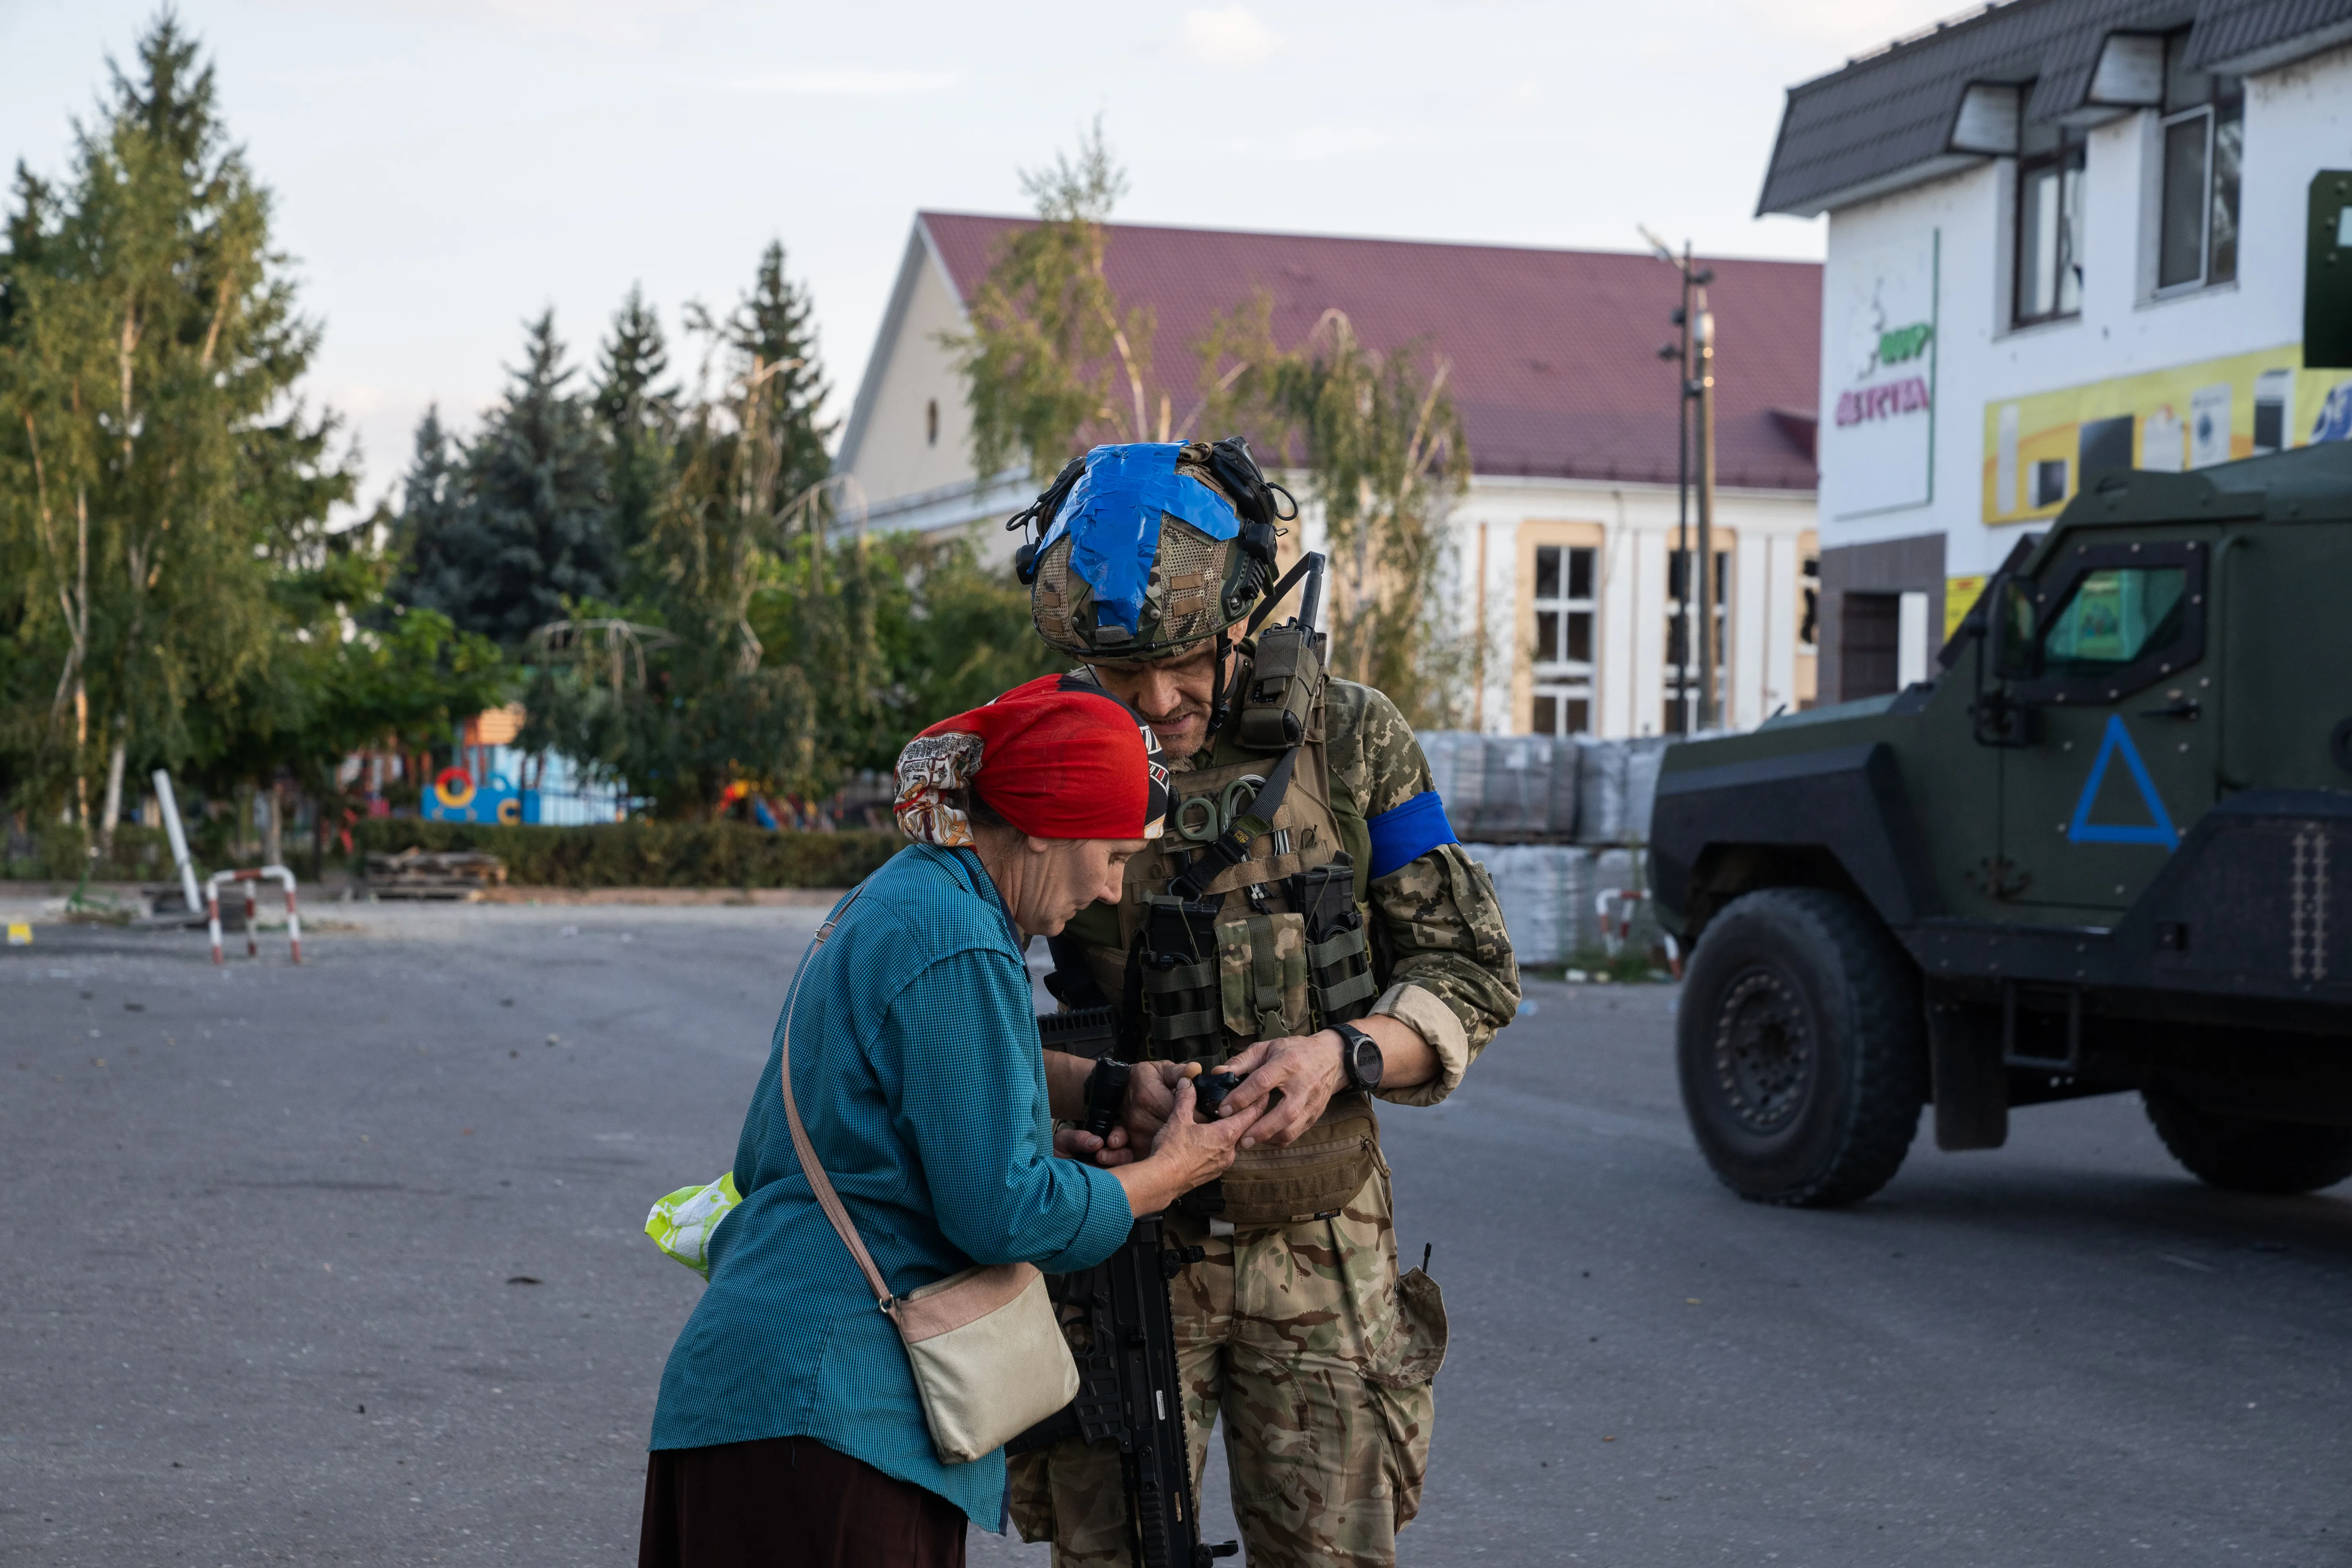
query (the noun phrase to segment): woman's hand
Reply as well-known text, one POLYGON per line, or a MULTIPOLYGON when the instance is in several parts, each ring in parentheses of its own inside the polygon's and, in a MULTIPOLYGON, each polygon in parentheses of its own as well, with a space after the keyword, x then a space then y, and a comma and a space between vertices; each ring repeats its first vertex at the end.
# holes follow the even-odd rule
POLYGON ((1198 1063, 1148 1061, 1133 1064, 1121 1118, 1128 1142, 1137 1149, 1150 1149, 1160 1130, 1169 1119, 1178 1084, 1200 1075, 1202 1068, 1198 1063))
POLYGON ((1107 1139, 1077 1129, 1061 1129, 1055 1133, 1055 1151, 1057 1156, 1091 1163, 1108 1170, 1132 1163, 1138 1157, 1125 1126, 1113 1126, 1107 1139))
POLYGON ((1146 1158, 1112 1173, 1126 1189, 1132 1214, 1139 1216, 1165 1210, 1179 1196, 1221 1175, 1234 1162, 1235 1152, 1257 1119, 1256 1111, 1203 1121, 1194 1117, 1195 1092, 1190 1077, 1178 1080, 1167 1120, 1163 1122, 1146 1158))

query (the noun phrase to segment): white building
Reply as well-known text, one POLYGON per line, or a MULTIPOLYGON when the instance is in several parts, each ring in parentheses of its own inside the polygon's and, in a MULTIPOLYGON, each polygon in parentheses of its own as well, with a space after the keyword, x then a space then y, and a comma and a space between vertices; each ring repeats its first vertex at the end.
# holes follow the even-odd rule
MULTIPOLYGON (((1485 626, 1493 657, 1479 661, 1477 724, 1491 731, 1654 735, 1673 725, 1677 371, 1657 357, 1681 290, 1675 270, 1645 256, 1113 226, 1105 268, 1121 300, 1155 310, 1149 402, 1173 439, 1221 436, 1191 427, 1197 340, 1213 317, 1268 292, 1277 342, 1293 346, 1336 308, 1375 349, 1418 342, 1444 360, 1471 449, 1475 478, 1450 514, 1454 611, 1463 630, 1485 626)), ((1717 358, 1718 501, 1716 516, 1727 721, 1742 727, 1812 699, 1813 439, 1821 270, 1810 263, 1713 260, 1717 358)), ((918 215, 887 311, 844 435, 836 469, 856 477, 873 526, 932 531, 978 527, 1009 552, 998 524, 1035 492, 1024 472, 974 479, 964 385, 942 336, 956 332, 998 246, 1023 220, 929 213, 918 215)))
POLYGON ((1830 217, 1822 319, 1821 402, 1823 701, 1888 691, 1916 673, 2018 542, 2105 471, 2128 467, 2180 470, 2346 435, 2352 425, 2344 330, 2352 321, 2352 3, 2274 5, 2239 0, 2015 0, 1899 42, 1791 90, 1759 209, 1830 217), (2322 332, 2306 343, 2307 288, 2322 332))

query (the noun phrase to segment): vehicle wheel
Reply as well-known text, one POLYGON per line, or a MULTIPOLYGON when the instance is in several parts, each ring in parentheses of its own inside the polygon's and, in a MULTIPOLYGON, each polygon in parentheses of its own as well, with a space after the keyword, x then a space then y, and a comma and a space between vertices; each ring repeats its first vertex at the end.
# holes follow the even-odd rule
POLYGON ((1857 1202, 1882 1188, 1898 1171, 1915 1135, 1929 1078, 1923 1007, 1913 963, 1874 914, 1848 896, 1823 889, 1779 888, 1748 894, 1729 904, 1708 926, 1690 962, 1676 1023, 1682 1097, 1696 1139, 1718 1178, 1746 1199, 1788 1205, 1829 1206, 1857 1202))
POLYGON ((2142 1092, 2146 1113, 2170 1153, 2189 1172, 2214 1187, 2231 1191, 2271 1194, 2300 1194, 2327 1187, 2352 1177, 2352 1130, 2207 1111, 2171 1091, 2153 1088, 2142 1092))

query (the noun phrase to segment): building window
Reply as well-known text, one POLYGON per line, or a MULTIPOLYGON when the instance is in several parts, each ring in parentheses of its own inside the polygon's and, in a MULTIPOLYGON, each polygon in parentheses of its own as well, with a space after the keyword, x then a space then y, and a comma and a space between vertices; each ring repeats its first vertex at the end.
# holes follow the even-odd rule
MULTIPOLYGON (((1696 596, 1688 603, 1689 628, 1686 646, 1684 599, 1689 581, 1689 559, 1694 552, 1677 550, 1668 552, 1668 584, 1666 607, 1664 733, 1685 733, 1696 724, 1700 679, 1696 619, 1699 612, 1696 596)), ((1714 552, 1714 595, 1717 720, 1722 722, 1724 698, 1728 687, 1728 595, 1731 553, 1727 549, 1714 552)))
POLYGON ((928 400, 926 410, 926 432, 927 445, 936 447, 939 436, 940 423, 939 405, 936 399, 928 400))
POLYGON ((2021 128, 2018 165, 2016 233, 2012 319, 2020 326, 2077 315, 2080 311, 2083 279, 2080 250, 2084 161, 2084 132, 2074 128, 2027 124, 2021 128))
POLYGON ((1530 730, 1538 734, 1574 734, 1591 731, 1595 640, 1597 550, 1590 547, 1538 546, 1535 552, 1533 698, 1530 730))
POLYGON ((2240 174, 2243 137, 2244 98, 2242 79, 2188 69, 2185 63, 2189 33, 2184 29, 2167 39, 2162 153, 2162 176, 2157 280, 2159 290, 2194 289, 2235 279, 2237 257, 2240 174))

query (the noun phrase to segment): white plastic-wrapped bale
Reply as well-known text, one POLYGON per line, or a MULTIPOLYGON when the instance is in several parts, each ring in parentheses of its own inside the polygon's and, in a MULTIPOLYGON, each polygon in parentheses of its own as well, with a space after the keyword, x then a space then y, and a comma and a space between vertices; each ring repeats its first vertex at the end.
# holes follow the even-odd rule
POLYGON ((1569 846, 1476 843, 1464 846, 1473 858, 1485 864, 1495 883, 1517 961, 1523 964, 1551 965, 1568 963, 1592 945, 1593 851, 1569 846))
POLYGON ((1578 809, 1574 837, 1577 843, 1594 846, 1624 845, 1645 842, 1666 737, 1630 740, 1579 739, 1578 809))
POLYGON ((1664 751, 1671 742, 1668 738, 1657 737, 1626 742, 1626 816, 1632 841, 1646 844, 1650 837, 1650 828, 1664 751))
POLYGON ((1431 768, 1433 787, 1440 795, 1449 822, 1457 837, 1466 840, 1477 834, 1477 813, 1482 800, 1486 737, 1474 732, 1433 731, 1418 732, 1416 738, 1431 768))
POLYGON ((1572 834, 1576 805, 1577 750, 1572 742, 1549 736, 1486 737, 1481 797, 1475 829, 1483 840, 1532 842, 1564 839, 1572 834))
POLYGON ((1626 826, 1626 755, 1623 742, 1579 736, 1578 805, 1574 837, 1580 844, 1602 845, 1623 842, 1626 826))

